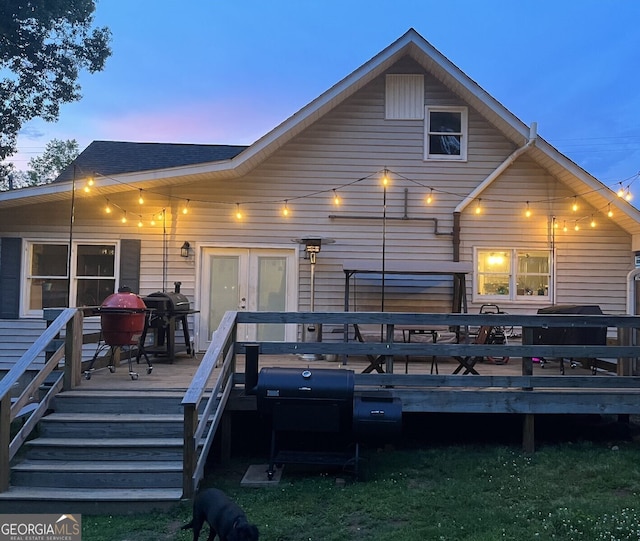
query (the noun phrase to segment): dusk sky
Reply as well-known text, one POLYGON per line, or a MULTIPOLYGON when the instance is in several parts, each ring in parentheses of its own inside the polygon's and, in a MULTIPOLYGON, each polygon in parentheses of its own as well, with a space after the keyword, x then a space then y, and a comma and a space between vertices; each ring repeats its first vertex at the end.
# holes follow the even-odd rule
MULTIPOLYGON (((102 73, 81 75, 83 100, 62 107, 59 122, 50 124, 35 120, 25 126, 19 139, 20 153, 11 159, 19 169, 26 169, 28 159, 41 153, 50 139, 76 139, 83 150, 92 140, 225 144, 251 144, 367 61, 412 28, 526 124, 537 121, 539 134, 608 186, 633 183, 640 170, 640 2, 636 0, 319 0, 222 1, 218 0, 100 0, 96 9, 96 24, 111 27, 113 54, 102 73)), ((631 190, 640 191, 640 179, 631 190)))

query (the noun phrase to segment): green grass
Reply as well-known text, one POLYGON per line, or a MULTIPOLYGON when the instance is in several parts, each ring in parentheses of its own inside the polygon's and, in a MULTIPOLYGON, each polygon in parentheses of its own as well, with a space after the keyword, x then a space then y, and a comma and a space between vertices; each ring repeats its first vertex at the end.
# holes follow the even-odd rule
MULTIPOLYGON (((257 524, 264 541, 441 541, 464 540, 483 541, 512 540, 517 541, 540 540, 611 541, 640 539, 640 444, 632 442, 602 443, 582 443, 544 446, 532 456, 524 456, 516 446, 457 445, 432 448, 387 450, 365 454, 367 479, 356 483, 345 476, 346 483, 337 482, 340 473, 322 473, 286 467, 280 484, 267 488, 242 488, 239 483, 248 464, 264 462, 264 458, 235 460, 225 469, 216 468, 207 477, 205 485, 221 487, 244 508, 251 521, 257 524)), ((170 512, 125 517, 83 516, 83 541, 191 540, 191 532, 179 528, 190 520, 191 506, 184 504, 170 512)))

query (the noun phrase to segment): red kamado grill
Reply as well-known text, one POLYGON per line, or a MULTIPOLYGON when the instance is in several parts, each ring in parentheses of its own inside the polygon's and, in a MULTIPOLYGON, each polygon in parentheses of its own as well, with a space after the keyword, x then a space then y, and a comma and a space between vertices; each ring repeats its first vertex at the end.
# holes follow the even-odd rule
POLYGON ((189 299, 179 291, 181 282, 174 282, 175 290, 171 292, 157 291, 143 298, 144 303, 150 311, 150 315, 143 330, 140 342, 142 346, 137 357, 146 352, 155 355, 166 355, 170 361, 174 360, 178 348, 182 348, 189 356, 194 353, 189 332, 187 316, 198 311, 191 310, 189 299), (182 325, 184 344, 176 344, 175 333, 178 325, 182 325), (153 340, 151 344, 146 344, 149 331, 153 333, 153 340))
POLYGON ((272 431, 270 456, 267 477, 273 479, 276 464, 315 464, 340 466, 358 475, 359 443, 388 441, 400 434, 402 423, 402 405, 400 399, 391 395, 388 391, 354 393, 354 374, 352 370, 332 369, 263 368, 257 378, 257 384, 253 390, 257 396, 257 410, 271 422, 272 431), (292 444, 301 442, 300 434, 307 432, 316 447, 312 452, 302 449, 280 450, 276 440, 289 437, 292 444), (354 452, 336 452, 335 448, 341 444, 354 452))
MULTIPOLYGON (((110 361, 109 368, 111 372, 115 372, 114 358, 115 350, 119 348, 128 348, 128 357, 129 373, 132 379, 138 379, 138 374, 132 370, 132 363, 131 346, 138 346, 145 327, 145 323, 148 311, 146 306, 141 298, 126 287, 121 287, 118 292, 107 297, 98 309, 101 321, 101 336, 104 344, 110 348, 110 361)), ((86 379, 90 379, 94 363, 101 349, 100 347, 94 356, 85 375, 86 379)), ((153 367, 145 353, 145 358, 148 364, 147 373, 151 373, 153 367)))

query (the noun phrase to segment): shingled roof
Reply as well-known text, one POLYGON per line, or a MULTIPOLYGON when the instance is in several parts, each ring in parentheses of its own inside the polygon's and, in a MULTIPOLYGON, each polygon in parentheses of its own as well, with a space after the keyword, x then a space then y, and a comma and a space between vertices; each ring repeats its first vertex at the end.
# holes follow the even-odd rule
POLYGON ((146 143, 111 141, 93 141, 74 161, 62 171, 54 182, 59 182, 72 180, 75 165, 76 173, 83 176, 95 173, 105 176, 151 170, 161 169, 227 160, 231 159, 241 153, 248 146, 234 145, 176 144, 172 143, 146 143))

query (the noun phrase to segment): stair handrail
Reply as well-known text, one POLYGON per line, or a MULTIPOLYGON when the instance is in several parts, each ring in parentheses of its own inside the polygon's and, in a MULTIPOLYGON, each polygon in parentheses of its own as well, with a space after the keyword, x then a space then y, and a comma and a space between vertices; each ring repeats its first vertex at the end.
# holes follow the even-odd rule
POLYGON ((46 329, 0 381, 0 492, 8 491, 10 478, 10 461, 47 409, 48 404, 53 396, 50 392, 34 411, 27 422, 12 440, 10 430, 11 424, 23 406, 30 402, 38 388, 64 357, 65 363, 63 375, 54 384, 55 388, 71 389, 80 383, 82 346, 83 340, 83 313, 75 308, 65 308, 60 314, 46 329), (11 390, 39 356, 59 334, 65 328, 65 341, 38 372, 14 403, 11 404, 11 390))
POLYGON ((235 343, 237 331, 236 324, 237 312, 231 311, 225 313, 217 330, 182 400, 184 416, 183 477, 183 498, 192 498, 196 491, 199 483, 204 476, 204 466, 216 432, 221 420, 230 393, 234 383, 233 378, 235 371, 236 356, 235 343), (207 395, 208 382, 217 366, 221 366, 221 370, 215 383, 207 395), (204 398, 204 408, 199 416, 200 406, 204 398))

